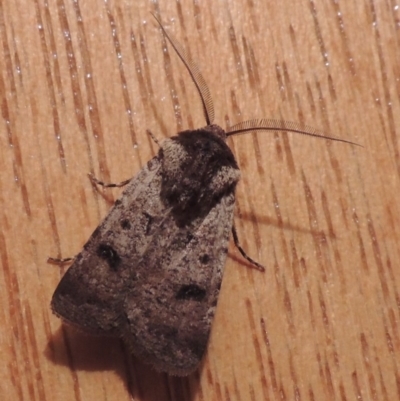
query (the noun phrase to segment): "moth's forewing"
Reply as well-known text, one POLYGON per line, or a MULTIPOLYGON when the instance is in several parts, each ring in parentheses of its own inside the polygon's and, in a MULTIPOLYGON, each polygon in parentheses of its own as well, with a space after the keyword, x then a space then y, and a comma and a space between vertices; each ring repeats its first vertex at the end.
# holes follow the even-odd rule
MULTIPOLYGON (((234 202, 234 193, 225 196, 193 230, 180 229, 172 233, 169 229, 161 230, 168 236, 161 235, 157 239, 163 239, 169 243, 162 246, 164 254, 157 259, 157 267, 146 269, 147 258, 142 262, 143 275, 127 295, 125 309, 129 325, 124 337, 135 353, 159 370, 178 375, 186 375, 196 369, 205 352, 221 284, 233 214, 234 202), (185 243, 184 247, 178 251, 178 242, 185 243)), ((167 227, 171 227, 171 222, 165 223, 167 227)))
POLYGON ((125 294, 132 280, 135 265, 140 259, 147 246, 149 239, 146 234, 148 226, 148 218, 145 213, 154 206, 153 200, 158 198, 161 175, 161 163, 156 156, 134 177, 101 224, 96 229, 61 280, 54 293, 51 304, 53 312, 67 322, 90 333, 99 334, 119 335, 124 320, 123 307, 125 294))

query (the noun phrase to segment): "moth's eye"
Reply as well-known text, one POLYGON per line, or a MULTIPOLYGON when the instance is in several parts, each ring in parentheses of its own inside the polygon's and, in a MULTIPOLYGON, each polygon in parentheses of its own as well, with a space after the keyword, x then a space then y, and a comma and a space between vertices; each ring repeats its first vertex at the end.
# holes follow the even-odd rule
POLYGON ((176 299, 181 300, 187 300, 202 301, 206 295, 206 290, 194 284, 191 284, 187 285, 183 285, 176 294, 176 299))
POLYGON ((118 266, 121 260, 118 254, 110 245, 104 244, 100 244, 97 250, 97 253, 99 257, 107 261, 109 265, 112 269, 116 269, 118 266))

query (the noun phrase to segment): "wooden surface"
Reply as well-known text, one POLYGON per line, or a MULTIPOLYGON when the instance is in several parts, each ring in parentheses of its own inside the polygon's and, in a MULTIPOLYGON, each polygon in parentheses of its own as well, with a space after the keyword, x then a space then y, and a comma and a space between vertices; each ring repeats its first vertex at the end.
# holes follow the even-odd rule
POLYGON ((0 326, 0 399, 14 400, 342 400, 400 400, 400 276, 399 271, 400 209, 400 149, 398 137, 400 118, 399 6, 393 1, 276 1, 244 0, 213 2, 183 1, 12 1, 0 1, 0 83, 1 105, 0 136, 0 326), (201 105, 190 78, 171 48, 163 53, 162 37, 149 11, 160 11, 164 24, 196 59, 213 94, 217 123, 223 126, 259 116, 304 122, 330 134, 362 144, 364 148, 289 134, 260 133, 232 138, 229 143, 237 157, 243 178, 237 191, 236 226, 246 252, 268 268, 264 274, 250 268, 231 243, 221 294, 206 358, 198 373, 182 380, 157 373, 128 355, 120 340, 88 337, 65 328, 49 309, 50 298, 64 270, 46 263, 47 256, 68 257, 78 252, 119 194, 119 190, 94 191, 86 175, 91 172, 105 181, 117 182, 134 175, 158 149, 145 133, 148 128, 161 140, 180 130, 204 125, 201 105))

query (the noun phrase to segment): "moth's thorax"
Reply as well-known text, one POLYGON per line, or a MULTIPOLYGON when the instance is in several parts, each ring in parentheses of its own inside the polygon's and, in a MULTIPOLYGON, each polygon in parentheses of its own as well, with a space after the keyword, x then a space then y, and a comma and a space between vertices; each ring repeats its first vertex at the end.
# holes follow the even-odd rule
POLYGON ((202 170, 208 170, 212 168, 214 171, 226 167, 239 170, 236 161, 232 152, 226 143, 226 136, 225 131, 219 126, 214 124, 195 130, 191 130, 183 131, 172 137, 163 141, 161 145, 161 156, 163 160, 163 167, 170 173, 175 173, 185 176, 188 171, 184 169, 192 166, 197 166, 202 170))
POLYGON ((207 210, 225 194, 234 190, 240 176, 240 172, 233 154, 225 141, 226 137, 222 128, 216 125, 210 125, 200 129, 184 131, 162 142, 159 156, 162 162, 163 173, 162 198, 178 212, 186 211, 194 216, 201 209, 207 210))

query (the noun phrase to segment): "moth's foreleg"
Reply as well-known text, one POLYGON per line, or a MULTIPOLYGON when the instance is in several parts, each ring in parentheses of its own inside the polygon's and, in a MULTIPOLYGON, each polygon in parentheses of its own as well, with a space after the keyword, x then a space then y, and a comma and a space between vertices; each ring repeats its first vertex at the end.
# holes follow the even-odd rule
POLYGON ((117 187, 121 187, 127 185, 131 180, 131 178, 123 181, 119 183, 104 183, 104 182, 99 180, 96 178, 90 173, 89 172, 88 176, 92 183, 96 185, 100 185, 104 187, 104 188, 117 187))
POLYGON ((67 263, 71 263, 74 261, 75 257, 63 258, 58 258, 48 257, 47 262, 47 263, 52 264, 59 265, 63 265, 67 263))
POLYGON ((160 148, 161 146, 158 140, 155 136, 151 131, 147 129, 146 131, 147 133, 160 148))
POLYGON ((232 226, 232 232, 235 245, 243 257, 248 261, 258 270, 264 272, 265 270, 265 268, 260 264, 248 256, 240 244, 239 241, 236 229, 234 223, 232 226))

